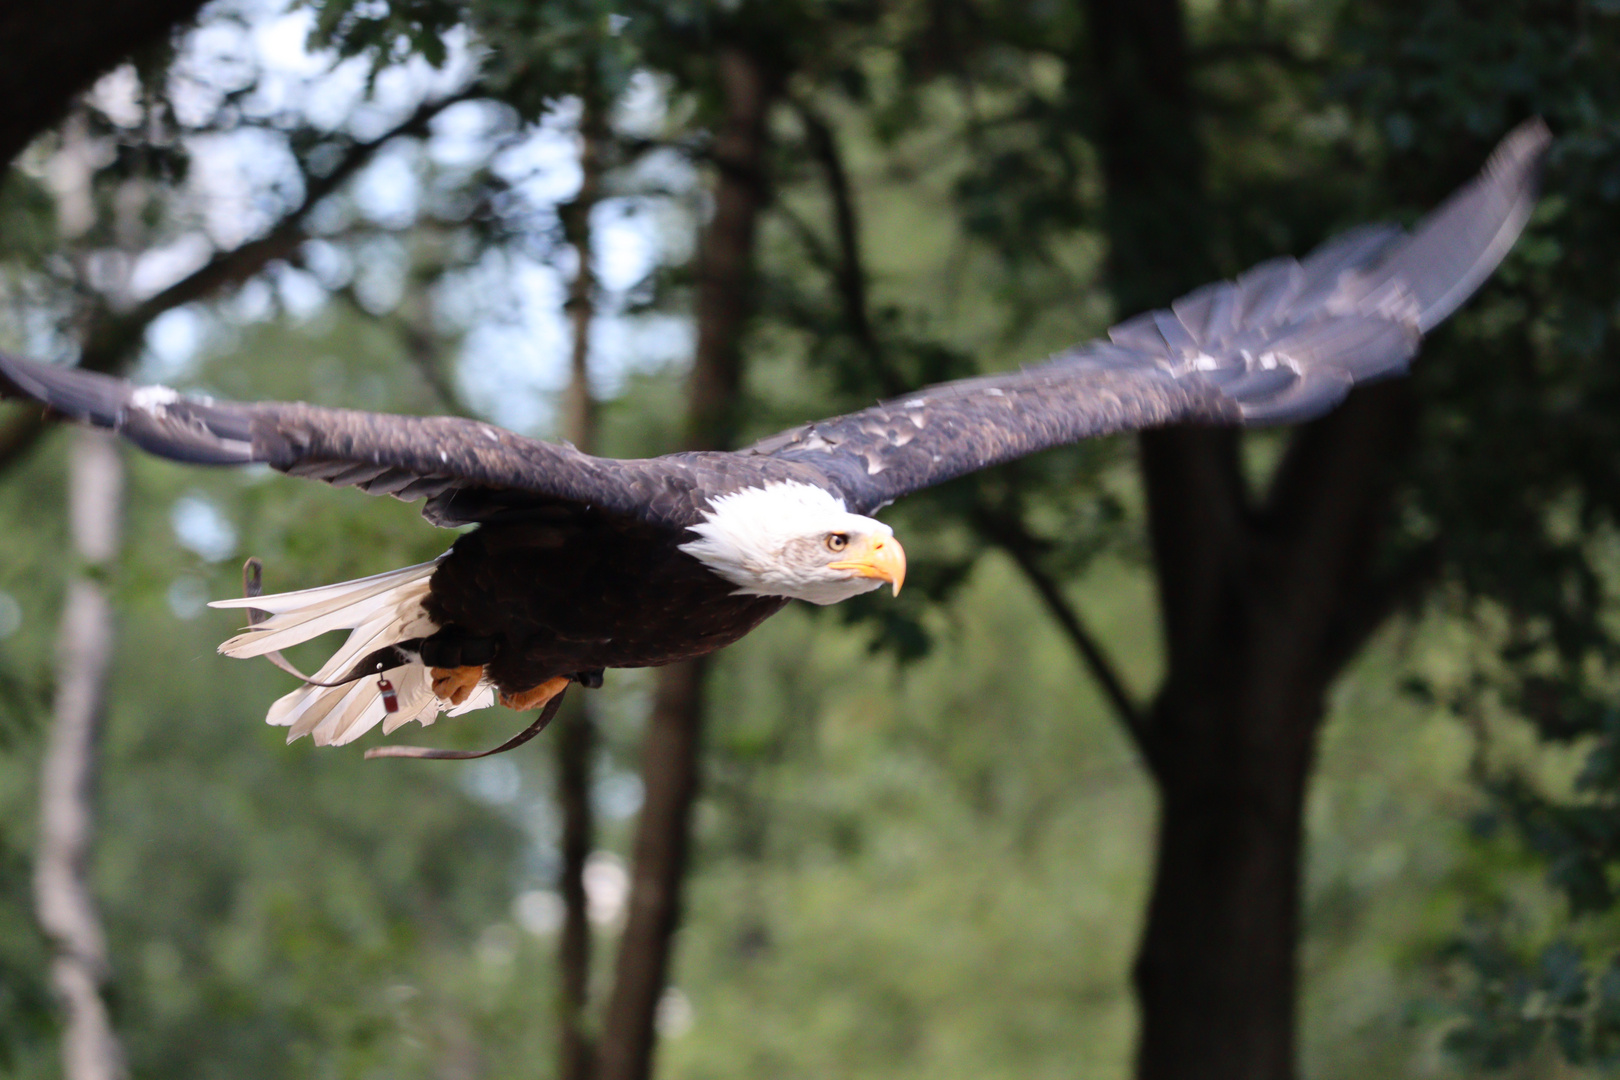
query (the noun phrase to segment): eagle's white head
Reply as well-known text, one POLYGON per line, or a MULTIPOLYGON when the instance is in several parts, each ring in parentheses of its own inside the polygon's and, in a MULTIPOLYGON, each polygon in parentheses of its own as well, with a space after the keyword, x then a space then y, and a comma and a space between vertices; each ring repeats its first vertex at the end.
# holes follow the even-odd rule
POLYGON ((690 529, 700 537, 679 548, 699 560, 711 571, 738 586, 736 594, 792 597, 821 605, 832 604, 880 587, 887 581, 898 595, 905 573, 905 554, 888 525, 847 511, 842 501, 815 485, 793 482, 775 482, 711 499, 705 522, 690 529))

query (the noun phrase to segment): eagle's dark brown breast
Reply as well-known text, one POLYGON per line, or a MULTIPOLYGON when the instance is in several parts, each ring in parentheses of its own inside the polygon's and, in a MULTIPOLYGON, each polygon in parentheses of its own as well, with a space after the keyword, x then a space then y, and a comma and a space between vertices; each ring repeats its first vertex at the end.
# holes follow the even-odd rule
POLYGON ((434 574, 425 607, 442 629, 422 647, 425 661, 438 664, 437 651, 450 663, 488 663, 489 674, 503 691, 523 691, 555 676, 608 668, 655 666, 702 655, 736 641, 787 603, 783 597, 732 596, 736 588, 677 547, 691 536, 603 514, 573 512, 551 518, 490 523, 459 538, 434 574))

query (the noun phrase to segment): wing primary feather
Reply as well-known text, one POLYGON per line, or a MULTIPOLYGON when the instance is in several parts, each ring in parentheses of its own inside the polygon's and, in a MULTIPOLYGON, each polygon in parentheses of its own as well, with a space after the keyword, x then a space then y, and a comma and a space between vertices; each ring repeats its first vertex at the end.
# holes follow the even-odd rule
POLYGON ((1173 359, 1190 359, 1200 351, 1199 344, 1173 311, 1158 311, 1153 313, 1155 325, 1163 341, 1162 348, 1166 348, 1173 359))
POLYGON ((1420 306, 1419 327, 1426 333, 1452 313, 1488 277, 1515 242, 1534 208, 1541 164, 1552 137, 1544 122, 1535 118, 1519 126, 1502 141, 1477 179, 1464 187, 1418 224, 1410 238, 1397 247, 1379 269, 1379 274, 1400 278, 1412 289, 1420 306))
POLYGON ((1386 254, 1391 247, 1405 236, 1403 230, 1392 224, 1375 224, 1353 228, 1324 243, 1302 260, 1301 268, 1311 289, 1322 286, 1336 287, 1341 274, 1349 270, 1373 265, 1386 254))
POLYGON ((1263 263, 1241 276, 1236 283, 1238 294, 1239 324, 1262 324, 1275 322, 1288 304, 1302 291, 1305 277, 1298 263, 1291 258, 1280 258, 1263 263))

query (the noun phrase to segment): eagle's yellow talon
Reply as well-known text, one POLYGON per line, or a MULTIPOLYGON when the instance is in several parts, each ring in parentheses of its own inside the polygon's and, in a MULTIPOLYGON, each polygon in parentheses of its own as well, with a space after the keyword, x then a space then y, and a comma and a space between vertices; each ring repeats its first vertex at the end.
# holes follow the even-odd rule
POLYGON ((439 699, 447 701, 453 706, 458 706, 465 702, 483 678, 484 670, 482 666, 473 665, 454 668, 431 668, 432 691, 439 699))
POLYGON ((500 703, 511 710, 522 711, 541 708, 566 688, 570 680, 565 676, 558 676, 550 679, 529 690, 513 694, 509 694, 503 691, 500 695, 500 703))

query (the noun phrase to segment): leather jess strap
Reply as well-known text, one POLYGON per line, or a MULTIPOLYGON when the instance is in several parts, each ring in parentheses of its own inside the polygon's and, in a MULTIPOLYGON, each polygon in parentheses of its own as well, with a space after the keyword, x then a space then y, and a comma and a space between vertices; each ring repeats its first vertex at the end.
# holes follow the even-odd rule
POLYGON ((368 748, 363 756, 367 759, 378 758, 406 758, 446 760, 467 760, 481 758, 506 752, 521 746, 543 730, 557 714, 566 693, 566 688, 551 698, 530 725, 496 747, 480 751, 459 751, 400 745, 388 745, 368 748))

